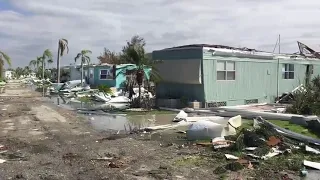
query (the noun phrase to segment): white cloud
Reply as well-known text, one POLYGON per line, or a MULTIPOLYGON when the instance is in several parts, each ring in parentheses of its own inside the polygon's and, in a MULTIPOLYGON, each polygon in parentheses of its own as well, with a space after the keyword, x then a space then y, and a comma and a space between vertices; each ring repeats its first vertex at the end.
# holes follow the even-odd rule
POLYGON ((177 1, 167 0, 97 0, 93 1, 87 0, 0 0, 0 5, 4 3, 10 3, 11 9, 0 8, 0 49, 5 51, 12 57, 14 66, 24 66, 32 59, 41 54, 46 48, 50 48, 56 56, 57 42, 59 38, 65 38, 69 40, 70 53, 63 58, 63 65, 73 62, 74 56, 82 49, 88 49, 93 50, 92 61, 96 61, 96 57, 101 53, 104 47, 117 51, 134 35, 139 34, 147 40, 147 51, 174 46, 197 43, 219 44, 235 46, 244 46, 268 51, 272 51, 279 32, 281 34, 282 50, 286 52, 294 52, 298 50, 296 41, 299 40, 317 49, 320 38, 320 23, 318 22, 320 1, 314 0, 303 1, 295 0, 244 0, 240 1, 236 0, 202 0, 198 1, 190 0, 181 0, 177 1))

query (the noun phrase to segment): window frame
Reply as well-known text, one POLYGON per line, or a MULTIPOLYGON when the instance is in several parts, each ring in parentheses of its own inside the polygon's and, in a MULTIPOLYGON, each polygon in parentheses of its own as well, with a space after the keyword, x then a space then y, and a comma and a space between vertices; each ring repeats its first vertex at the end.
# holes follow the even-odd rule
POLYGON ((290 63, 284 63, 286 64, 282 64, 282 79, 287 80, 294 80, 295 78, 295 69, 294 64, 290 63), (293 75, 293 78, 290 78, 290 73, 294 74, 293 75), (292 65, 293 69, 294 70, 290 70, 290 65, 292 65), (288 74, 288 76, 287 76, 288 78, 286 78, 286 74, 288 74))
POLYGON ((236 65, 235 61, 225 60, 217 60, 216 63, 216 80, 219 81, 235 81, 236 79, 236 65), (233 69, 235 70, 228 70, 227 65, 228 61, 230 64, 230 62, 233 63, 234 68, 233 69), (218 73, 220 72, 224 72, 225 76, 224 77, 226 78, 222 79, 218 79, 218 73), (222 70, 218 69, 218 64, 219 62, 223 62, 224 64, 224 70, 222 70), (228 79, 228 72, 233 72, 234 74, 234 79, 228 79))
MULTIPOLYGON (((112 78, 107 78, 108 76, 108 74, 103 74, 101 72, 105 70, 110 73, 109 74, 111 74, 113 73, 109 70, 111 69, 99 69, 99 80, 113 80, 113 76, 112 78), (106 79, 102 79, 101 76, 101 75, 105 75, 106 77, 106 79)), ((111 76, 112 76, 113 75, 111 75, 111 76)))

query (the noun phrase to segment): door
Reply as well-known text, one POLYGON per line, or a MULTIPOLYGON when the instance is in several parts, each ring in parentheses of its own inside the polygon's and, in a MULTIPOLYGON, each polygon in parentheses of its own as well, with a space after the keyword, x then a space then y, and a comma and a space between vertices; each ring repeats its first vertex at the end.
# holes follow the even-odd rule
POLYGON ((94 68, 92 67, 93 68, 89 68, 89 84, 92 85, 94 84, 94 68))

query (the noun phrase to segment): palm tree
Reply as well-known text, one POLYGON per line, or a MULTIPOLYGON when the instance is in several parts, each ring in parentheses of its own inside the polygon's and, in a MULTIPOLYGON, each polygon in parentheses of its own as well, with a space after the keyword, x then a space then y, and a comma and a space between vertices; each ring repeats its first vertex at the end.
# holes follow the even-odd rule
POLYGON ((83 86, 83 64, 86 63, 87 63, 88 67, 90 62, 90 56, 89 58, 88 54, 92 54, 92 51, 88 50, 82 50, 80 53, 79 52, 75 58, 75 62, 78 61, 76 60, 81 58, 81 83, 83 86))
POLYGON ((52 59, 48 59, 47 62, 49 67, 53 62, 53 60, 52 59))
POLYGON ((23 70, 23 75, 27 76, 30 75, 31 71, 31 70, 29 66, 25 66, 23 70))
POLYGON ((37 64, 37 60, 31 60, 29 63, 29 67, 32 68, 32 66, 35 71, 37 65, 35 64, 37 64))
MULTIPOLYGON (((148 77, 145 73, 144 69, 147 68, 151 68, 151 70, 149 75, 149 79, 151 77, 154 79, 160 79, 160 76, 157 70, 154 66, 156 62, 151 60, 146 54, 144 49, 145 43, 144 39, 138 36, 134 36, 133 38, 132 36, 131 42, 127 42, 127 46, 124 46, 122 51, 123 53, 122 59, 123 58, 129 63, 135 64, 135 68, 131 71, 134 78, 130 80, 135 81, 133 82, 129 82, 130 86, 132 86, 128 88, 132 89, 134 84, 138 84, 139 89, 139 93, 138 100, 140 106, 141 98, 141 86, 143 83, 144 77, 146 76, 148 77)), ((125 67, 124 69, 120 71, 117 75, 122 74, 127 74, 125 67)))
POLYGON ((67 54, 69 51, 68 44, 68 40, 66 39, 59 39, 58 44, 58 49, 57 64, 57 83, 60 83, 60 56, 62 57, 66 51, 67 54))
POLYGON ((42 58, 41 56, 42 70, 42 79, 44 79, 45 68, 46 60, 49 61, 51 58, 52 60, 52 54, 50 50, 48 49, 46 49, 43 53, 42 58))
POLYGON ((33 66, 35 71, 37 71, 39 69, 39 65, 43 62, 42 61, 41 57, 37 57, 36 59, 32 60, 29 62, 29 66, 33 66))
POLYGON ((0 79, 2 78, 3 72, 4 63, 6 62, 10 67, 11 65, 11 58, 5 53, 1 51, 0 52, 0 79))

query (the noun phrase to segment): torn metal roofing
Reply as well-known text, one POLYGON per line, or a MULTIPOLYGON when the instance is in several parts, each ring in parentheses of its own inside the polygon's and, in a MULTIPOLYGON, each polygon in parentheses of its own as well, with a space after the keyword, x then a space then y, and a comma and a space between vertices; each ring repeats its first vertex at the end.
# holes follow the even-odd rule
POLYGON ((191 44, 189 45, 178 46, 174 47, 162 49, 164 50, 168 50, 184 48, 194 48, 199 47, 199 48, 203 47, 216 48, 227 49, 234 50, 251 51, 263 52, 261 51, 245 47, 241 48, 237 48, 229 46, 223 45, 218 45, 202 44, 191 44))
POLYGON ((280 54, 264 51, 254 49, 250 48, 244 47, 239 48, 230 46, 222 45, 202 44, 194 44, 179 46, 168 48, 162 49, 165 50, 175 50, 189 48, 205 48, 209 50, 215 50, 224 52, 229 53, 236 53, 236 54, 240 53, 256 55, 261 56, 276 56, 282 58, 301 58, 316 59, 320 59, 320 53, 317 52, 313 50, 309 47, 302 43, 298 41, 299 52, 298 53, 294 53, 288 54, 290 53, 284 53, 280 54))

